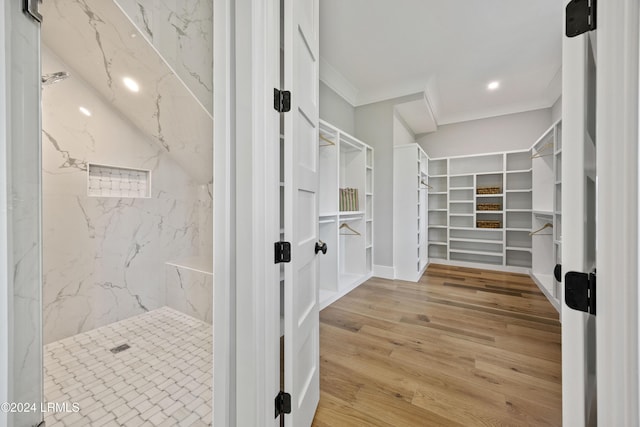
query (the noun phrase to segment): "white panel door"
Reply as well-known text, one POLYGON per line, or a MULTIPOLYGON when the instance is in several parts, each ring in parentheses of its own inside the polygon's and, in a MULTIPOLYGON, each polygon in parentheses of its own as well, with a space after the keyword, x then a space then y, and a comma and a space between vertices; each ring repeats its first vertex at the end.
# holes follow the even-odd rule
POLYGON ((318 131, 319 115, 318 102, 319 80, 318 72, 319 46, 319 0, 284 0, 284 88, 291 91, 291 111, 285 114, 285 240, 292 243, 292 259, 285 267, 285 391, 291 395, 292 413, 284 417, 287 426, 303 427, 311 425, 319 399, 319 320, 318 257, 315 253, 315 243, 319 240, 318 209, 318 131))
POLYGON ((595 316, 571 309, 566 303, 566 272, 590 273, 596 266, 596 183, 595 114, 596 64, 592 40, 593 32, 572 38, 563 37, 563 114, 562 139, 563 143, 562 184, 562 261, 563 283, 562 308, 563 412, 563 426, 587 426, 596 424, 596 361, 595 316))

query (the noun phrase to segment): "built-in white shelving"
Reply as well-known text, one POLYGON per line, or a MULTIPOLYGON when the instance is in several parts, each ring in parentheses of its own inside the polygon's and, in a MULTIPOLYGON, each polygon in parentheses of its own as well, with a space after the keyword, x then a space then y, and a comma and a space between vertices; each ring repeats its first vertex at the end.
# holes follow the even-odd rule
POLYGON ((428 176, 430 186, 428 199, 429 261, 452 264, 504 269, 510 271, 525 272, 531 267, 532 261, 530 232, 532 224, 531 218, 532 206, 532 162, 530 150, 511 152, 429 159, 428 176), (498 228, 482 228, 481 221, 495 221, 498 228), (498 188, 491 194, 484 194, 480 189, 489 187, 498 188))
POLYGON ((535 233, 532 238, 532 266, 530 274, 539 287, 556 309, 560 311, 562 296, 562 288, 560 283, 555 280, 553 273, 555 265, 561 263, 561 194, 562 186, 561 179, 562 157, 561 130, 561 122, 557 121, 538 139, 532 148, 533 166, 533 188, 532 227, 535 233), (552 227, 542 228, 548 223, 552 227))
POLYGON ((320 238, 328 247, 327 253, 319 257, 320 309, 332 303, 371 277, 373 273, 373 253, 374 249, 373 228, 373 211, 374 189, 373 185, 374 151, 370 146, 326 122, 320 121, 320 133, 318 142, 320 183, 319 181, 320 238), (354 188, 358 190, 358 211, 340 211, 340 204, 339 200, 340 188, 354 188))
MULTIPOLYGON (((418 144, 397 145, 394 149, 394 230, 393 237, 395 277, 401 280, 418 281, 428 264, 429 254, 442 250, 446 251, 446 229, 439 229, 440 224, 446 227, 447 201, 448 196, 446 185, 446 177, 434 177, 429 176, 430 168, 427 155, 418 144)), ((446 170, 436 168, 434 170, 439 175, 446 174, 446 170)))

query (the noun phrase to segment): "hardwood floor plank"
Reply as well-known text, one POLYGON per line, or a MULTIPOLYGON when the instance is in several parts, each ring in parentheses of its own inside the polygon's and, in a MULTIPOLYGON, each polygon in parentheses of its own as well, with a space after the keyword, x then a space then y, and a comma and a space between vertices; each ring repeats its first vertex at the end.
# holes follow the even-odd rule
POLYGON ((561 351, 561 328, 556 311, 527 275, 436 265, 431 265, 418 283, 373 278, 321 312, 320 345, 321 358, 320 367, 321 397, 313 426, 512 426, 516 425, 559 426, 562 418, 561 351))

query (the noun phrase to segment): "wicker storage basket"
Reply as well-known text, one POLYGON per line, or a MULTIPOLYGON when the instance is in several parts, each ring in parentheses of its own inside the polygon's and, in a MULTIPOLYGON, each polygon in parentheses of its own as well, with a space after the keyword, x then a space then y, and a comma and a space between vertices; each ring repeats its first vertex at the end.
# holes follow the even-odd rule
POLYGON ((501 221, 497 220, 477 220, 476 224, 478 229, 479 228, 502 228, 502 224, 501 221))
POLYGON ((476 191, 477 191, 477 194, 500 194, 503 192, 502 191, 501 187, 478 187, 476 191))
POLYGON ((502 208, 501 204, 497 203, 478 203, 477 206, 477 210, 484 211, 500 211, 502 208))

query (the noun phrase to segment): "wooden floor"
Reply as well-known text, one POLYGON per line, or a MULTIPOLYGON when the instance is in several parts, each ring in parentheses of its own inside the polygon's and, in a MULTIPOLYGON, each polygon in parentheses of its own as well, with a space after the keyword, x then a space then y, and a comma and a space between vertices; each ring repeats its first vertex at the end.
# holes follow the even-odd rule
POLYGON ((490 426, 561 425, 561 327, 555 310, 528 276, 438 265, 431 265, 419 283, 372 279, 321 312, 320 342, 321 364, 320 368, 321 394, 319 407, 314 422, 314 426, 490 426))

